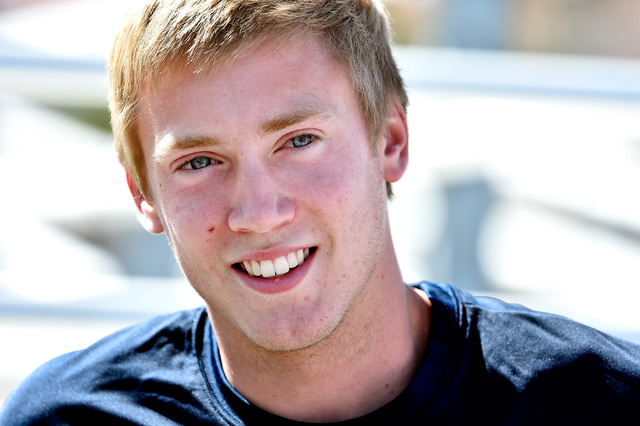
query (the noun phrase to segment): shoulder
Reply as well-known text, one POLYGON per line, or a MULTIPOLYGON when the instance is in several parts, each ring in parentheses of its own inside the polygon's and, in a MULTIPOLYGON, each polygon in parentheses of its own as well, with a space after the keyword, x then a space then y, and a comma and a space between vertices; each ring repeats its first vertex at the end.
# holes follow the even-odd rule
POLYGON ((451 320, 466 336, 474 337, 481 346, 485 358, 489 361, 494 361, 495 366, 526 363, 541 368, 549 368, 574 363, 584 358, 596 360, 601 365, 605 366, 609 365, 631 371, 640 370, 640 345, 617 338, 563 316, 555 314, 533 310, 521 305, 508 303, 495 298, 483 296, 475 296, 447 284, 421 283, 419 287, 424 289, 435 304, 440 306, 440 311, 447 311, 451 320))
POLYGON ((41 419, 64 407, 94 405, 111 398, 110 404, 116 404, 124 393, 115 391, 126 389, 138 392, 146 386, 145 382, 158 384, 174 381, 177 386, 181 379, 175 380, 171 376, 174 363, 182 368, 185 363, 192 363, 192 371, 198 371, 196 352, 198 339, 194 338, 199 325, 206 317, 204 307, 157 317, 119 331, 102 339, 85 349, 60 356, 46 363, 33 372, 8 398, 0 416, 1 424, 29 424, 36 419, 41 419))
MULTIPOLYGON (((431 297, 435 308, 432 323, 447 321, 447 344, 457 348, 455 353, 465 353, 466 366, 473 362, 477 369, 475 377, 482 377, 482 385, 474 384, 494 395, 486 401, 487 405, 495 404, 515 416, 524 415, 542 422, 552 413, 569 422, 591 415, 583 409, 589 406, 601 412, 629 413, 640 398, 640 345, 616 338, 562 316, 533 310, 489 297, 477 297, 445 284, 421 283, 420 287, 431 297)), ((522 416, 522 424, 531 424, 522 416)), ((455 369, 463 369, 459 364, 455 369)))

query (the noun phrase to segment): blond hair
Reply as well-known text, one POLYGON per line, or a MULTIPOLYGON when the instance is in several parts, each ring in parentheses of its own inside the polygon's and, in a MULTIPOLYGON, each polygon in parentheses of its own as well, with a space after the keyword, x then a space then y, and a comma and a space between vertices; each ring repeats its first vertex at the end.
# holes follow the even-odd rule
POLYGON ((145 84, 159 81, 169 64, 195 67, 199 71, 205 72, 238 56, 264 41, 286 42, 293 36, 310 32, 320 35, 328 51, 343 63, 350 77, 367 126, 369 137, 373 148, 381 135, 388 110, 392 102, 398 102, 406 110, 407 98, 404 86, 391 52, 388 14, 376 0, 148 0, 128 15, 115 39, 108 63, 110 88, 109 101, 115 144, 119 159, 145 198, 150 197, 144 156, 136 127, 138 101, 145 84))

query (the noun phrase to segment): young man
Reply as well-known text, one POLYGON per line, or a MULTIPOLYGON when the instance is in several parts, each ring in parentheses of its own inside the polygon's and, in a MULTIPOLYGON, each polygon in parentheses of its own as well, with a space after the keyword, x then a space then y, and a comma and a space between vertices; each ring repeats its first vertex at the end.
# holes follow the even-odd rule
POLYGON ((111 107, 116 144, 143 227, 154 233, 165 232, 185 275, 204 300, 205 308, 158 318, 107 337, 86 350, 60 357, 36 371, 10 398, 1 416, 2 424, 246 424, 257 425, 341 422, 352 424, 614 424, 633 415, 640 396, 640 348, 559 317, 472 296, 447 285, 403 283, 391 240, 386 204, 390 184, 402 176, 408 161, 405 91, 390 52, 386 17, 378 4, 367 0, 151 0, 130 15, 117 39, 110 59, 111 107))

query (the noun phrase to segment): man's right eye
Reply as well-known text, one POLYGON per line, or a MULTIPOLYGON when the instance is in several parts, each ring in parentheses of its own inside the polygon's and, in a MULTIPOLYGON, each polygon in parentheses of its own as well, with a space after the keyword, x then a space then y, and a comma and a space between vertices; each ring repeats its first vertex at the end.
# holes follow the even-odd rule
POLYGON ((182 167, 182 169, 189 170, 196 170, 201 169, 208 166, 212 164, 212 162, 211 158, 207 157, 197 157, 195 158, 190 160, 185 163, 182 167))

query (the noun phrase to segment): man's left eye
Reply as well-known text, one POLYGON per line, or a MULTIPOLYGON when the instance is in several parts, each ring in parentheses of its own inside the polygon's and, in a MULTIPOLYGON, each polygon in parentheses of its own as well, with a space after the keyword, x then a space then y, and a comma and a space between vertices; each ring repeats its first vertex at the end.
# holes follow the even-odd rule
POLYGON ((296 148, 303 147, 309 144, 315 140, 315 137, 311 135, 304 134, 302 135, 298 135, 291 138, 291 145, 296 148))
POLYGON ((188 161, 184 164, 183 164, 182 168, 188 170, 198 170, 206 167, 212 164, 213 163, 211 159, 212 158, 204 157, 197 157, 188 161))

